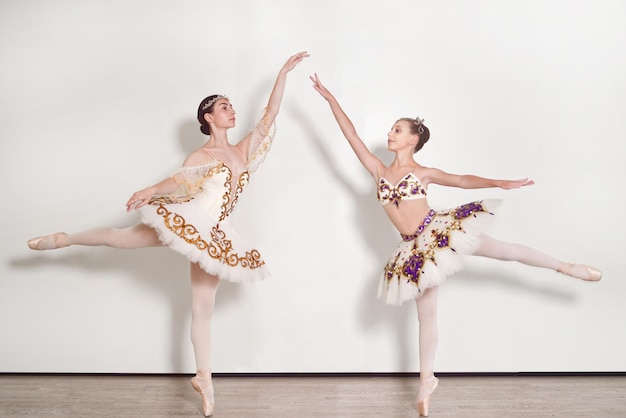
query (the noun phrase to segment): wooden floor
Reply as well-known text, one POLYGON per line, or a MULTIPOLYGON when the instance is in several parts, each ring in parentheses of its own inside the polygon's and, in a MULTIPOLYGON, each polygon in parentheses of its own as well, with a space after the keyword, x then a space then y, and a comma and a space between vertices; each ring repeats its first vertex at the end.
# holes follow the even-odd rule
MULTIPOLYGON (((368 375, 360 376, 218 376, 213 377, 216 394, 215 418, 281 418, 324 417, 328 418, 363 417, 418 417, 414 402, 418 385, 417 377, 368 375)), ((170 375, 25 375, 0 374, 0 417, 96 417, 100 418, 151 417, 202 417, 200 400, 189 384, 190 376, 170 375)), ((626 417, 626 376, 469 376, 457 377, 440 375, 440 385, 431 399, 431 418, 461 417, 465 418, 562 417, 626 417)))

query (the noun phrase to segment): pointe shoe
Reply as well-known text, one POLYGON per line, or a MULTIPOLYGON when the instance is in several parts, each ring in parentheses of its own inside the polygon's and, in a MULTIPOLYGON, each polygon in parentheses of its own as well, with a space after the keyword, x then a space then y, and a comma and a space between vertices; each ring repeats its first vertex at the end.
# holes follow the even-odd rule
POLYGON ((203 413, 205 417, 212 416, 214 411, 214 393, 210 371, 208 374, 209 378, 196 376, 191 379, 191 384, 194 389, 200 394, 202 402, 203 413))
POLYGON ((34 238, 28 241, 27 244, 30 249, 37 250, 50 250, 65 247, 66 245, 60 244, 59 239, 68 235, 64 232, 60 232, 50 235, 42 236, 34 238))
POLYGON ((437 387, 439 382, 439 379, 433 376, 429 378, 424 384, 420 384, 420 387, 417 399, 417 408, 420 416, 424 417, 428 417, 429 415, 430 397, 437 387))
POLYGON ((418 401, 418 408, 419 416, 423 417, 427 417, 429 416, 429 412, 430 396, 427 396, 424 400, 420 401, 418 401))
POLYGON ((602 276, 602 272, 592 267, 583 264, 569 263, 562 263, 557 270, 557 272, 568 275, 572 277, 587 281, 599 281, 602 276))

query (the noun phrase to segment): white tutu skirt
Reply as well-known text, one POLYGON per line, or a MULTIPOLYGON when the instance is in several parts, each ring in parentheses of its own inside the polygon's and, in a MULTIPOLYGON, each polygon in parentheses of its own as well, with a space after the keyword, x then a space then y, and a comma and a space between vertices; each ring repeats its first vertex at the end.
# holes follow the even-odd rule
POLYGON ((152 199, 149 204, 139 208, 142 222, 156 230, 159 238, 163 244, 186 257, 192 262, 198 263, 203 270, 221 279, 236 282, 251 282, 264 278, 269 274, 259 251, 246 244, 228 218, 218 222, 217 218, 211 215, 211 210, 207 210, 208 202, 203 202, 203 196, 174 198, 169 196, 157 196, 152 199))
POLYGON ((494 199, 468 203, 452 209, 441 211, 431 210, 415 233, 409 236, 405 236, 386 264, 378 289, 378 297, 388 304, 399 305, 408 300, 419 298, 425 290, 437 286, 449 276, 462 269, 462 254, 472 254, 479 247, 482 233, 493 220, 494 211, 502 201, 494 199))

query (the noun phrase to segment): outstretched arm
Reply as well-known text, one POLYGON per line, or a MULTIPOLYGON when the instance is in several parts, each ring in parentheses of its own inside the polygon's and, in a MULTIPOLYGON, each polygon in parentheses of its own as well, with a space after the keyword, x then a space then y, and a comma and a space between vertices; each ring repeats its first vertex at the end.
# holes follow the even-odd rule
POLYGON ((332 112, 343 134, 347 140, 361 163, 371 174, 376 180, 384 168, 383 163, 373 154, 369 150, 358 135, 354 126, 351 121, 345 113, 334 96, 330 92, 321 82, 316 74, 310 77, 314 89, 319 92, 322 97, 328 101, 332 112))
POLYGON ((133 209, 136 209, 147 204, 154 195, 166 194, 174 192, 178 187, 175 177, 168 177, 160 182, 136 192, 129 199, 126 204, 127 212, 129 212, 133 209))
POLYGON ((447 173, 441 170, 432 168, 428 168, 426 174, 422 179, 424 183, 432 183, 446 186, 457 187, 466 189, 485 188, 493 188, 512 189, 531 185, 535 184, 533 180, 527 178, 515 180, 502 180, 486 178, 473 175, 459 175, 447 173))

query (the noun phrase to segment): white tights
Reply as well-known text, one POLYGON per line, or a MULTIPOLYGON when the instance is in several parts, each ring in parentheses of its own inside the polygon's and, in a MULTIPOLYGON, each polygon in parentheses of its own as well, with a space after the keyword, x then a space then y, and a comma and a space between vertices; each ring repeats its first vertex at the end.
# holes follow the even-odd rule
MULTIPOLYGON (((216 293, 219 282, 218 278, 207 273, 196 264, 192 262, 191 269, 192 303, 192 314, 191 337, 196 360, 197 370, 210 370, 210 355, 211 351, 210 326, 216 293)), ((67 245, 84 245, 93 246, 104 245, 116 248, 138 248, 162 245, 153 229, 143 224, 123 229, 99 228, 66 236, 60 244, 67 245)), ((438 287, 426 291, 416 300, 419 328, 420 376, 426 378, 433 375, 435 358, 438 340, 437 311, 438 287)), ((556 270, 561 265, 560 261, 544 253, 524 245, 504 242, 484 234, 481 244, 473 255, 508 261, 517 261, 524 264, 556 270)))
POLYGON ((122 229, 119 229, 107 227, 97 228, 69 235, 59 239, 61 246, 74 245, 97 246, 107 246, 115 248, 130 249, 148 247, 161 246, 162 244, 159 240, 155 230, 143 224, 139 224, 134 226, 122 229))
MULTIPOLYGON (((427 290, 416 300, 419 325, 420 378, 422 381, 433 375, 435 358, 438 341, 437 310, 438 286, 427 290)), ((473 255, 481 256, 506 261, 516 261, 528 265, 556 270, 563 264, 558 260, 544 253, 524 245, 505 242, 483 234, 482 243, 473 255)))
POLYGON ((201 269, 197 263, 191 263, 192 312, 191 337, 195 355, 197 370, 211 370, 211 340, 210 336, 211 326, 211 320, 215 301, 215 297, 219 284, 219 279, 201 269))
POLYGON ((506 261, 516 261, 528 265, 556 270, 560 267, 561 262, 553 257, 530 247, 524 245, 511 243, 498 240, 488 235, 483 235, 481 244, 473 255, 481 256, 506 261))
POLYGON ((425 291, 416 301, 419 326, 419 350, 420 372, 420 380, 424 380, 433 375, 435 358, 438 342, 438 333, 437 310, 438 297, 439 287, 433 287, 425 291))
MULTIPOLYGON (((197 263, 191 263, 191 270, 192 308, 191 337, 195 355, 197 370, 210 370, 211 351, 210 340, 211 321, 216 293, 219 283, 219 279, 201 269, 197 263)), ((128 228, 120 229, 104 227, 68 235, 59 239, 61 246, 75 245, 98 246, 103 245, 116 248, 126 249, 162 246, 154 229, 143 224, 139 224, 128 228)))

